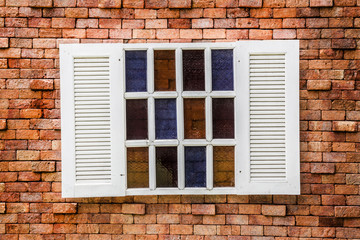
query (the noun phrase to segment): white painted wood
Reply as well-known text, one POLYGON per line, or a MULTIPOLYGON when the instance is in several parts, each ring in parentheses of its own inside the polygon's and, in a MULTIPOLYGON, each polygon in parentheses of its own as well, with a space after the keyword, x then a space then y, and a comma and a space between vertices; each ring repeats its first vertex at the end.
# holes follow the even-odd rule
POLYGON ((206 148, 206 189, 209 190, 213 189, 213 146, 211 145, 207 145, 206 148))
POLYGON ((241 112, 244 118, 238 126, 246 130, 246 134, 242 135, 239 153, 245 161, 236 163, 240 166, 241 171, 238 188, 239 194, 300 194, 299 165, 299 59, 299 41, 249 41, 247 42, 238 42, 239 54, 241 63, 239 69, 243 81, 241 82, 240 107, 237 111, 241 112))
POLYGON ((102 45, 96 44, 92 45, 60 45, 61 77, 62 133, 62 197, 84 197, 121 196, 125 194, 125 183, 123 163, 121 157, 124 150, 123 142, 124 134, 122 129, 124 129, 122 116, 123 108, 123 90, 121 84, 121 45, 116 44, 110 45, 102 45))

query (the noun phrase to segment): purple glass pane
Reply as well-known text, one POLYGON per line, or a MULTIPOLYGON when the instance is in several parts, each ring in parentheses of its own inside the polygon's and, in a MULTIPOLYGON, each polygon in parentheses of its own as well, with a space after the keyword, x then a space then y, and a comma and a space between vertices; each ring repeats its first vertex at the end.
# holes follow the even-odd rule
POLYGON ((148 137, 148 125, 147 104, 147 100, 145 99, 138 99, 134 100, 126 100, 126 123, 127 129, 126 127, 127 135, 127 140, 142 139, 147 139, 148 137))
POLYGON ((233 50, 231 49, 226 49, 224 50, 212 50, 211 52, 212 74, 212 86, 213 90, 218 91, 234 90, 233 65, 233 50))
POLYGON ((183 90, 186 91, 204 91, 205 89, 205 77, 204 54, 204 50, 185 50, 181 53, 183 53, 183 90))
POLYGON ((230 98, 213 98, 213 138, 234 138, 234 99, 230 98))
POLYGON ((177 165, 177 147, 157 147, 156 150, 156 183, 157 187, 177 187, 178 174, 176 173, 178 172, 177 165))
POLYGON ((155 123, 156 135, 156 139, 175 139, 177 138, 177 134, 176 111, 176 99, 156 99, 155 102, 155 123))
POLYGON ((206 147, 185 147, 185 187, 206 187, 206 147))
POLYGON ((212 50, 211 54, 212 58, 212 89, 215 90, 233 90, 233 50, 231 49, 227 49, 225 50, 212 50))
POLYGON ((147 80, 147 52, 145 51, 126 51, 125 55, 126 83, 126 92, 146 92, 147 90, 146 84, 147 80))

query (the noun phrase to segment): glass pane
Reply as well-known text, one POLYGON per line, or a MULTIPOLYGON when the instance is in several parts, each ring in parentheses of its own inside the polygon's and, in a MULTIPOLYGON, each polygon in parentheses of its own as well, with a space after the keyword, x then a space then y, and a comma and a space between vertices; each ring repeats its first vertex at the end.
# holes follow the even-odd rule
POLYGON ((175 91, 176 89, 175 78, 176 80, 175 67, 175 50, 156 50, 154 51, 155 79, 155 91, 175 91))
POLYGON ((177 173, 178 169, 177 168, 177 147, 157 147, 156 150, 156 183, 157 187, 177 187, 178 174, 177 173))
POLYGON ((213 138, 234 138, 234 100, 231 98, 213 98, 213 113, 212 111, 213 117, 213 138))
POLYGON ((177 138, 177 134, 176 111, 176 99, 156 99, 155 102, 155 119, 156 135, 156 139, 173 139, 177 138))
POLYGON ((183 50, 183 90, 186 91, 204 91, 205 89, 205 73, 204 54, 204 50, 183 50))
POLYGON ((185 138, 188 139, 204 139, 205 137, 205 99, 184 99, 184 124, 185 138))
POLYGON ((147 51, 127 51, 126 50, 125 55, 126 83, 126 92, 146 92, 147 90, 146 84, 147 82, 147 51))
POLYGON ((126 127, 127 135, 127 140, 142 139, 147 139, 148 137, 148 125, 147 104, 147 100, 145 99, 138 99, 134 100, 126 100, 126 123, 127 129, 126 127))
POLYGON ((225 50, 213 50, 211 51, 212 61, 212 89, 215 90, 233 90, 233 50, 231 49, 227 49, 225 50))
POLYGON ((185 187, 206 187, 206 147, 200 147, 196 146, 198 147, 185 147, 185 187))
POLYGON ((214 187, 233 187, 234 185, 234 147, 232 146, 214 146, 213 151, 213 161, 214 183, 214 187))
POLYGON ((148 148, 146 147, 143 147, 139 148, 127 148, 127 187, 130 188, 148 188, 149 186, 149 173, 148 152, 148 148))

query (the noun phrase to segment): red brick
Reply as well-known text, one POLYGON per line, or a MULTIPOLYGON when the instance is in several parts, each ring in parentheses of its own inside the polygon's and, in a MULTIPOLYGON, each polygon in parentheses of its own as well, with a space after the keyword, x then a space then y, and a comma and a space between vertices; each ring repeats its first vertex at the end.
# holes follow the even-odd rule
POLYGON ((169 28, 182 28, 180 29, 187 28, 191 28, 191 24, 190 19, 170 19, 168 20, 169 28))
POLYGON ((338 217, 346 218, 357 217, 360 215, 360 207, 356 206, 335 206, 335 216, 338 217))
POLYGON ((191 225, 184 225, 180 224, 182 225, 176 224, 178 225, 170 225, 170 234, 173 235, 177 234, 180 235, 189 235, 193 234, 193 226, 191 225))
POLYGON ((240 19, 236 19, 236 27, 239 28, 258 28, 259 26, 259 20, 255 18, 238 18, 240 19))
POLYGON ((191 39, 202 39, 202 30, 198 29, 180 29, 180 38, 191 39))
POLYGON ((54 203, 53 208, 53 213, 76 213, 77 204, 75 203, 54 203))
POLYGON ((168 7, 168 1, 166 0, 145 0, 145 8, 156 8, 154 9, 164 8, 168 7))
POLYGON ((274 205, 263 205, 262 208, 262 214, 268 216, 285 216, 286 214, 286 207, 282 205, 278 206, 274 205))
POLYGON ((251 9, 250 12, 250 17, 257 18, 271 18, 273 15, 272 9, 270 8, 260 8, 258 9, 251 9))
POLYGON ((169 0, 169 8, 191 8, 191 0, 169 0))
POLYGON ((123 233, 126 234, 145 234, 146 230, 146 225, 142 224, 135 224, 127 225, 129 224, 124 224, 123 227, 123 233))
POLYGON ((131 0, 123 0, 123 8, 144 8, 144 0, 135 1, 131 0))
POLYGON ((216 235, 216 226, 210 225, 195 225, 194 228, 194 234, 197 235, 216 235))
POLYGON ((76 5, 76 0, 55 0, 53 1, 54 7, 75 7, 76 5))
POLYGON ((244 204, 240 204, 239 207, 239 214, 261 214, 261 205, 252 205, 244 204))
POLYGON ((101 8, 121 8, 121 0, 99 0, 99 4, 98 7, 101 8))
POLYGON ((262 0, 239 0, 239 7, 243 7, 256 8, 262 7, 262 0))
POLYGON ((214 19, 214 28, 235 28, 235 19, 214 19))
MULTIPOLYGON (((165 19, 146 19, 145 22, 145 27, 146 29, 153 28, 167 28, 167 20, 165 19)), ((169 20, 171 20, 170 18, 169 20)))
POLYGON ((178 39, 179 37, 179 29, 156 29, 156 38, 159 39, 178 39))
POLYGON ((121 26, 125 29, 129 28, 130 29, 135 29, 133 28, 140 29, 144 28, 144 20, 123 20, 123 26, 121 26))
MULTIPOLYGON (((207 8, 205 9, 204 10, 204 18, 225 18, 226 16, 226 9, 224 8, 207 8)), ((202 17, 199 15, 197 16, 193 16, 193 18, 202 17)))
POLYGON ((332 7, 333 5, 333 0, 310 0, 310 7, 332 7))
POLYGON ((75 26, 75 18, 53 18, 52 21, 52 28, 74 28, 75 26))
POLYGON ((110 29, 110 38, 123 39, 130 39, 132 35, 132 33, 131 29, 110 29))
POLYGON ((32 7, 52 7, 52 0, 33 0, 29 1, 29 6, 32 7))
POLYGON ((355 49, 356 47, 356 43, 354 39, 333 39, 332 42, 332 48, 337 49, 355 49))
POLYGON ((250 29, 249 32, 249 39, 264 40, 268 39, 272 39, 273 31, 271 30, 264 30, 250 29))
POLYGON ((296 30, 294 29, 274 29, 273 32, 273 39, 295 39, 296 37, 296 30))
POLYGON ((249 31, 244 29, 240 30, 226 30, 226 39, 237 39, 235 40, 242 39, 248 39, 249 35, 249 31))
POLYGON ((145 204, 123 204, 122 207, 122 213, 127 214, 145 214, 145 204))
POLYGON ((333 124, 333 131, 338 131, 353 132, 357 131, 357 124, 356 122, 344 121, 334 121, 333 124))
POLYGON ((135 9, 135 18, 138 19, 155 19, 156 17, 156 10, 148 9, 135 9))
POLYGON ((215 215, 215 205, 211 204, 193 204, 192 207, 192 214, 197 215, 215 215))
POLYGON ((276 18, 285 18, 284 20, 288 18, 292 18, 296 17, 296 8, 275 8, 273 11, 273 17, 276 18))

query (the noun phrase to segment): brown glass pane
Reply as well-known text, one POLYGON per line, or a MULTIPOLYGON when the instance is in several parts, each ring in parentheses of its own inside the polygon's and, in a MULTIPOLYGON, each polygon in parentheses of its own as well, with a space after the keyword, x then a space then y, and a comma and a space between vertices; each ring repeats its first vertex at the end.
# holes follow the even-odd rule
POLYGON ((127 140, 142 139, 147 139, 148 137, 148 127, 147 104, 147 100, 145 99, 138 99, 134 100, 126 100, 126 124, 127 136, 127 140))
POLYGON ((205 73, 204 54, 204 50, 185 50, 181 53, 183 53, 183 90, 186 91, 204 91, 205 89, 205 73))
POLYGON ((156 183, 157 187, 177 187, 178 174, 176 173, 178 172, 177 165, 177 147, 157 147, 156 150, 156 183))
POLYGON ((213 151, 213 159, 214 181, 214 187, 233 187, 234 185, 234 147, 230 146, 214 146, 213 151))
POLYGON ((188 139, 205 139, 205 99, 184 99, 184 126, 185 138, 188 139))
POLYGON ((148 148, 144 147, 140 148, 127 148, 127 187, 130 188, 148 188, 149 186, 149 173, 148 152, 148 148))
POLYGON ((154 63, 155 67, 154 68, 155 75, 155 91, 175 91, 176 89, 175 78, 176 80, 175 67, 175 50, 155 50, 154 53, 154 63))
POLYGON ((213 138, 234 138, 234 99, 230 98, 213 98, 213 112, 212 110, 213 118, 213 138))

